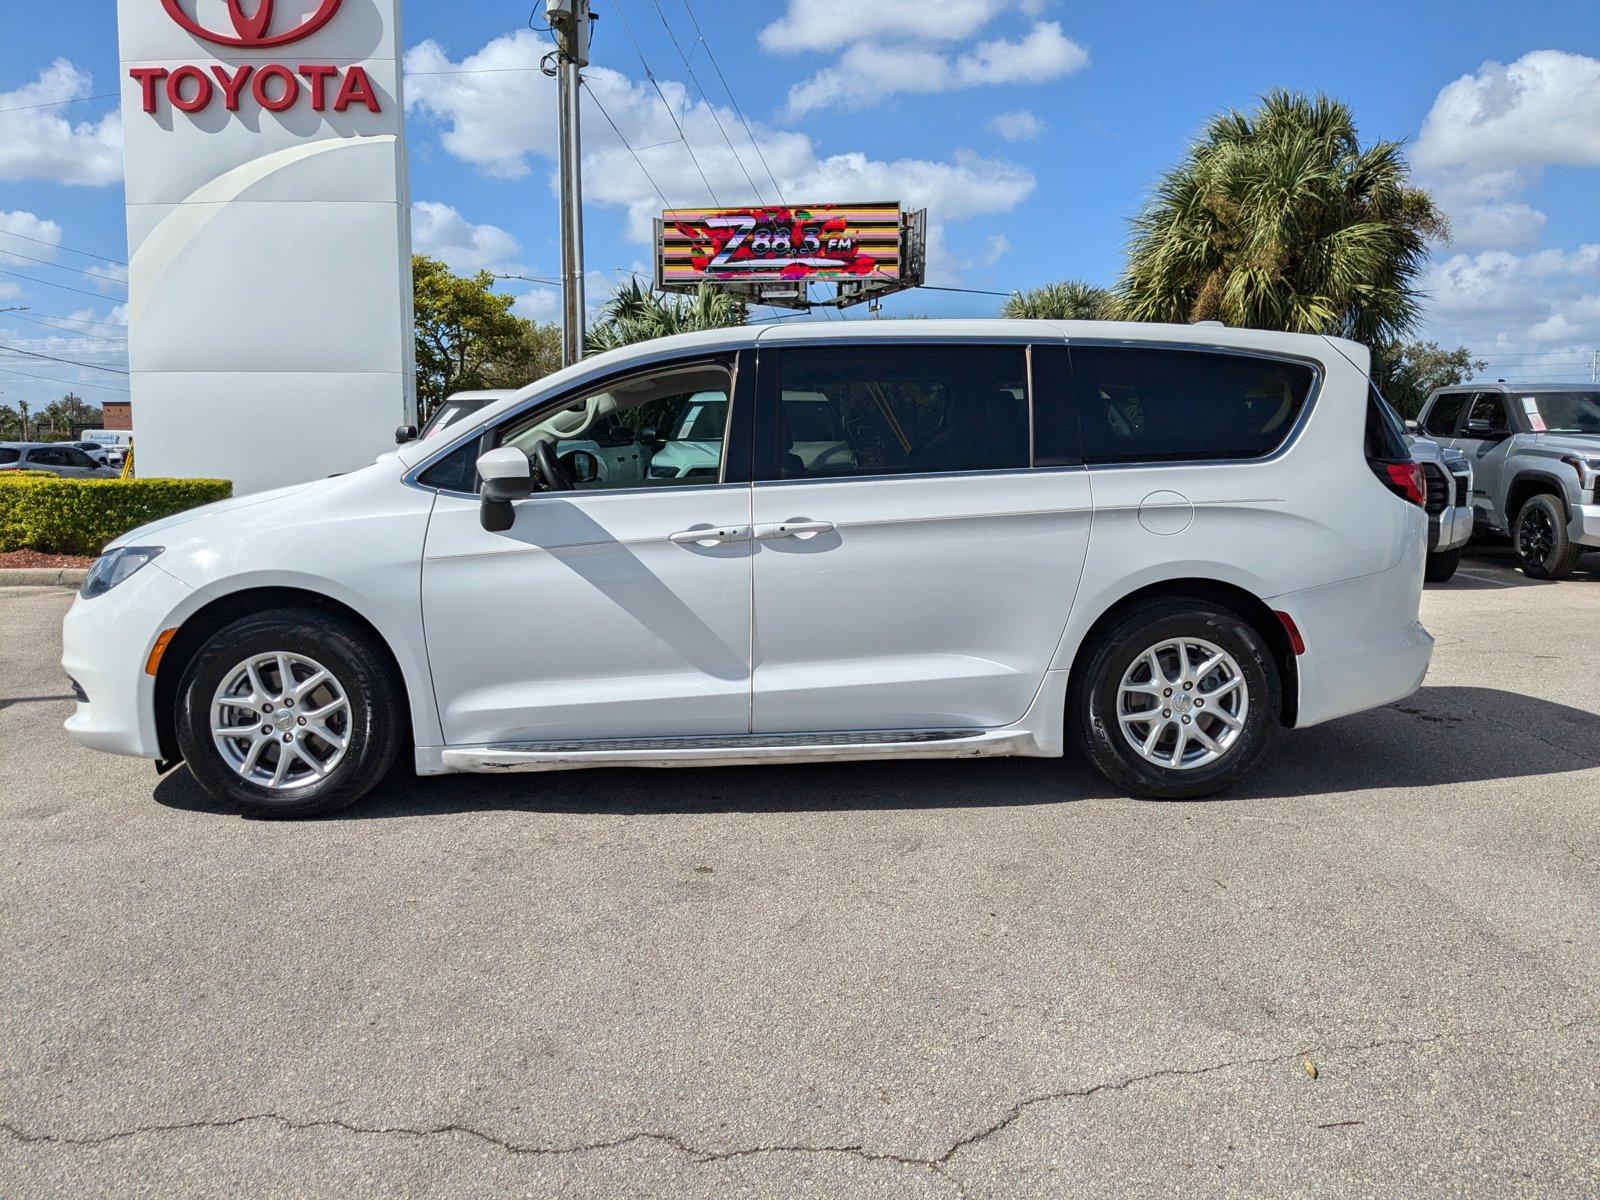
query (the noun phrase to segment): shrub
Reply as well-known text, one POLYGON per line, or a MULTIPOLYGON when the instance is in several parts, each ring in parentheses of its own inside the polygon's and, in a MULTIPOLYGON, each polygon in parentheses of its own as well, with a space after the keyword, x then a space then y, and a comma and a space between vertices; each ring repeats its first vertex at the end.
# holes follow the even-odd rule
POLYGON ((73 479, 22 472, 0 473, 0 551, 26 549, 59 554, 98 555, 106 543, 143 524, 232 496, 231 481, 204 479, 73 479))

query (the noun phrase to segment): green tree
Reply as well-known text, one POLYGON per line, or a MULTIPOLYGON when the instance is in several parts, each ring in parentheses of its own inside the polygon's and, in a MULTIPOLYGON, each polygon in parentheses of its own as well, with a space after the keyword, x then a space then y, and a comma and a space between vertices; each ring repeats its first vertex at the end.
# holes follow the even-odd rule
POLYGON ((563 348, 560 327, 554 324, 522 321, 523 326, 515 341, 494 358, 485 368, 486 387, 516 390, 561 368, 563 348))
POLYGON ((20 440, 22 436, 22 417, 18 409, 9 405, 0 405, 0 440, 20 440))
POLYGON ((658 293, 635 278, 615 290, 601 308, 601 319, 591 328, 587 340, 588 351, 597 353, 646 340, 694 331, 745 325, 748 318, 747 306, 742 299, 702 283, 693 295, 671 295, 658 293))
POLYGON ((1446 351, 1435 342, 1413 341, 1404 343, 1391 340, 1372 347, 1372 377, 1380 390, 1403 417, 1415 419, 1428 397, 1435 389, 1469 381, 1488 367, 1485 361, 1474 358, 1466 346, 1446 351))
POLYGON ((39 416, 55 433, 72 435, 80 428, 98 425, 102 419, 101 409, 90 404, 74 393, 69 392, 60 399, 46 406, 39 416))
POLYGON ((1013 294, 1002 306, 1000 316, 1010 319, 1078 320, 1097 320, 1110 318, 1113 296, 1108 290, 1078 280, 1068 280, 1013 294))
POLYGON ((453 274, 443 262, 419 254, 413 258, 414 296, 416 314, 415 337, 420 415, 424 421, 447 396, 457 391, 486 389, 497 385, 496 367, 514 359, 527 336, 529 322, 510 312, 515 298, 493 292, 494 277, 486 271, 467 278, 453 274))
POLYGON ((1133 320, 1179 322, 1219 320, 1231 326, 1337 334, 1378 346, 1412 329, 1419 313, 1416 278, 1427 256, 1427 241, 1448 236, 1448 224, 1426 191, 1413 187, 1400 142, 1380 141, 1363 150, 1350 109, 1338 101, 1279 90, 1267 94, 1253 113, 1229 111, 1214 118, 1177 168, 1165 175, 1146 209, 1134 220, 1129 260, 1120 287, 1117 314, 1133 320))

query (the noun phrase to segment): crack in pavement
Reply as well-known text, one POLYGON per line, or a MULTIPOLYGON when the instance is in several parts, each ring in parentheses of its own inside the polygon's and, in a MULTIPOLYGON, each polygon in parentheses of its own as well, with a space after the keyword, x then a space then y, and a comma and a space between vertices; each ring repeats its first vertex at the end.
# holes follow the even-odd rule
POLYGON ((1017 1102, 991 1123, 953 1142, 941 1155, 925 1158, 870 1149, 863 1144, 772 1144, 716 1150, 696 1146, 673 1132, 638 1131, 599 1141, 558 1146, 521 1143, 457 1123, 426 1127, 360 1125, 337 1118, 297 1120, 271 1111, 229 1118, 143 1126, 87 1137, 31 1132, 0 1120, 0 1130, 19 1143, 91 1147, 144 1136, 200 1130, 225 1130, 255 1123, 272 1123, 291 1130, 336 1129, 358 1135, 405 1137, 415 1139, 454 1134, 477 1140, 514 1155, 549 1157, 609 1151, 644 1141, 664 1145, 702 1164, 773 1154, 840 1154, 875 1163, 887 1163, 932 1171, 964 1197, 963 1184, 946 1170, 958 1155, 1012 1126, 1033 1108, 1050 1103, 1087 1098, 1159 1080, 1193 1078, 1225 1070, 1296 1062, 1313 1055, 1356 1054, 1397 1047, 1418 1047, 1455 1040, 1552 1034, 1600 1020, 1600 1013, 1588 1013, 1553 1025, 1514 1029, 1453 1030, 1434 1034, 1304 1048, 1295 1051, 1186 1068, 1169 1068, 1083 1087, 1032 1095, 1017 1102))

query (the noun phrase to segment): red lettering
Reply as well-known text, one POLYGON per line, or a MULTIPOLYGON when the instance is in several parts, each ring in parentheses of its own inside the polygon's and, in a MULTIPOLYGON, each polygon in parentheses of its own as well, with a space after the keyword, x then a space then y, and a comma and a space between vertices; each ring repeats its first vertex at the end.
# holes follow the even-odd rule
POLYGON ((286 111, 298 101, 301 90, 299 82, 294 73, 285 65, 273 64, 261 68, 253 76, 252 93, 257 102, 268 111, 276 113, 286 111), (278 97, 272 98, 266 86, 271 79, 280 80, 283 86, 278 97))
POLYGON ((351 66, 344 79, 334 106, 336 111, 343 112, 354 103, 364 104, 373 114, 382 112, 373 84, 364 69, 359 66, 351 66))
POLYGON ((227 69, 220 65, 213 65, 210 69, 222 88, 226 110, 232 112, 239 111, 240 101, 245 85, 253 70, 253 65, 246 64, 239 67, 236 73, 230 75, 227 69))
POLYGON ((185 65, 171 72, 166 82, 166 92, 170 103, 176 108, 187 113, 196 113, 207 107, 213 98, 214 89, 209 77, 197 66, 185 65), (194 94, 186 99, 183 94, 183 85, 190 79, 195 80, 194 94))
POLYGON ((298 69, 298 73, 308 80, 312 110, 318 112, 325 112, 327 96, 327 81, 338 76, 339 68, 327 65, 301 65, 298 69))
POLYGON ((158 86, 168 75, 168 69, 157 67, 136 67, 129 70, 130 77, 140 84, 142 91, 142 104, 144 113, 153 113, 157 112, 158 86))

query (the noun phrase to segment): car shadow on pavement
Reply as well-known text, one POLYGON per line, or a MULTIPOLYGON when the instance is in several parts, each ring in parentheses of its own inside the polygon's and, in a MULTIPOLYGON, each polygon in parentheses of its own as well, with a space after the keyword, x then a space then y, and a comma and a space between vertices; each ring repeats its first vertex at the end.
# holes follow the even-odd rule
MULTIPOLYGON (((489 810, 633 815, 722 812, 788 812, 1003 807, 1052 804, 1117 795, 1074 751, 1064 759, 937 760, 655 770, 607 769, 503 775, 464 775, 419 779, 399 768, 366 799, 332 819, 374 819, 489 810)), ((1493 688, 1429 686, 1401 703, 1307 730, 1281 732, 1258 771, 1220 800, 1293 799, 1379 789, 1411 789, 1574 772, 1600 767, 1600 714, 1493 688)), ((204 794, 185 768, 164 776, 154 791, 157 802, 175 809, 221 813, 232 811, 204 794)))
MULTIPOLYGON (((1474 544, 1465 552, 1455 577, 1444 583, 1427 585, 1428 590, 1449 591, 1497 590, 1556 586, 1553 581, 1530 578, 1519 569, 1517 557, 1508 539, 1489 539, 1474 544)), ((1570 578, 1575 581, 1600 581, 1600 551, 1583 555, 1570 578)))

